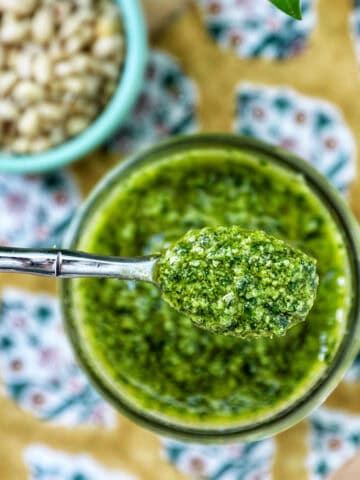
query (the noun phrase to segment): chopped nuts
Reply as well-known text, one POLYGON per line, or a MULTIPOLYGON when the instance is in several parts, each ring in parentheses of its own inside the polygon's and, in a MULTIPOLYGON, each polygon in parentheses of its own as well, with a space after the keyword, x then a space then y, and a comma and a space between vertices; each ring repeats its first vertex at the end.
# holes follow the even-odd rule
POLYGON ((0 0, 0 149, 20 154, 41 152, 61 143, 85 130, 108 103, 116 89, 124 57, 123 31, 118 8, 113 0, 0 0))

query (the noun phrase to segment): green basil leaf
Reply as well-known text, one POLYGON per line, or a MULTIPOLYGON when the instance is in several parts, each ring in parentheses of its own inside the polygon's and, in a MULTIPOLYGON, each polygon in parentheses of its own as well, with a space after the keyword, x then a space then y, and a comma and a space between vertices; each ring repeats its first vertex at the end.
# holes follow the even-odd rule
POLYGON ((302 16, 301 9, 301 0, 270 0, 270 2, 289 15, 295 18, 296 19, 301 20, 302 16))

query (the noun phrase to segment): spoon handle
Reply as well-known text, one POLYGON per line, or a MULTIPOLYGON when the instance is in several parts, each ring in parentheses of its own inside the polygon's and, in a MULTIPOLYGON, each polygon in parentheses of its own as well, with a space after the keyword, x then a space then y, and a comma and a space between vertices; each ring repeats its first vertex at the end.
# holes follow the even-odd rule
POLYGON ((15 273, 21 273, 51 277, 64 278, 82 278, 87 277, 110 278, 116 278, 130 280, 139 280, 154 283, 153 277, 153 273, 158 257, 154 256, 127 258, 94 255, 82 252, 58 249, 28 249, 10 248, 0 247, 0 272, 15 273))

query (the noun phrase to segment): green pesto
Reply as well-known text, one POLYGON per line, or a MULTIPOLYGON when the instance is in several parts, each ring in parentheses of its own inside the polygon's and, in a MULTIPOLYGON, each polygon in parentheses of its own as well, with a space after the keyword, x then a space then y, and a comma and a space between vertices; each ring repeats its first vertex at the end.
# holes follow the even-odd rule
POLYGON ((164 251, 157 266, 156 279, 161 288, 163 298, 177 310, 189 316, 197 326, 218 334, 231 335, 249 339, 263 336, 284 335, 288 329, 306 318, 315 300, 318 281, 316 270, 316 260, 280 240, 261 231, 249 231, 237 226, 220 226, 191 231, 164 251))
POLYGON ((82 235, 78 248, 99 254, 131 256, 146 255, 162 251, 191 229, 234 225, 253 230, 261 230, 289 243, 317 260, 319 283, 316 299, 307 319, 290 329, 286 335, 248 341, 232 336, 216 335, 196 327, 187 316, 180 314, 161 299, 161 292, 154 285, 107 279, 82 279, 74 281, 73 295, 77 309, 76 322, 90 356, 100 375, 111 378, 120 393, 145 411, 160 415, 177 422, 192 422, 213 425, 231 425, 251 422, 279 410, 307 389, 324 371, 336 352, 343 333, 350 302, 348 265, 345 247, 337 227, 325 208, 306 185, 301 176, 289 173, 254 155, 232 150, 203 149, 172 156, 144 167, 116 187, 103 203, 82 235))

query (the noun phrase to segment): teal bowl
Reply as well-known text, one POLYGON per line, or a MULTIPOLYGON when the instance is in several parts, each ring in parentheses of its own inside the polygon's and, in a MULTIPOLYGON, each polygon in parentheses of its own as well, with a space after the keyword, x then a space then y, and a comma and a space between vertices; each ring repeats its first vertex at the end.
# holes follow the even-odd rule
POLYGON ((134 105, 143 84, 147 55, 147 43, 145 23, 143 13, 138 0, 115 0, 119 7, 124 25, 126 40, 126 54, 122 72, 116 92, 105 109, 90 126, 84 132, 62 144, 43 153, 26 155, 16 155, 0 153, 0 172, 17 173, 39 173, 60 168, 81 158, 107 140, 124 121, 134 105))

